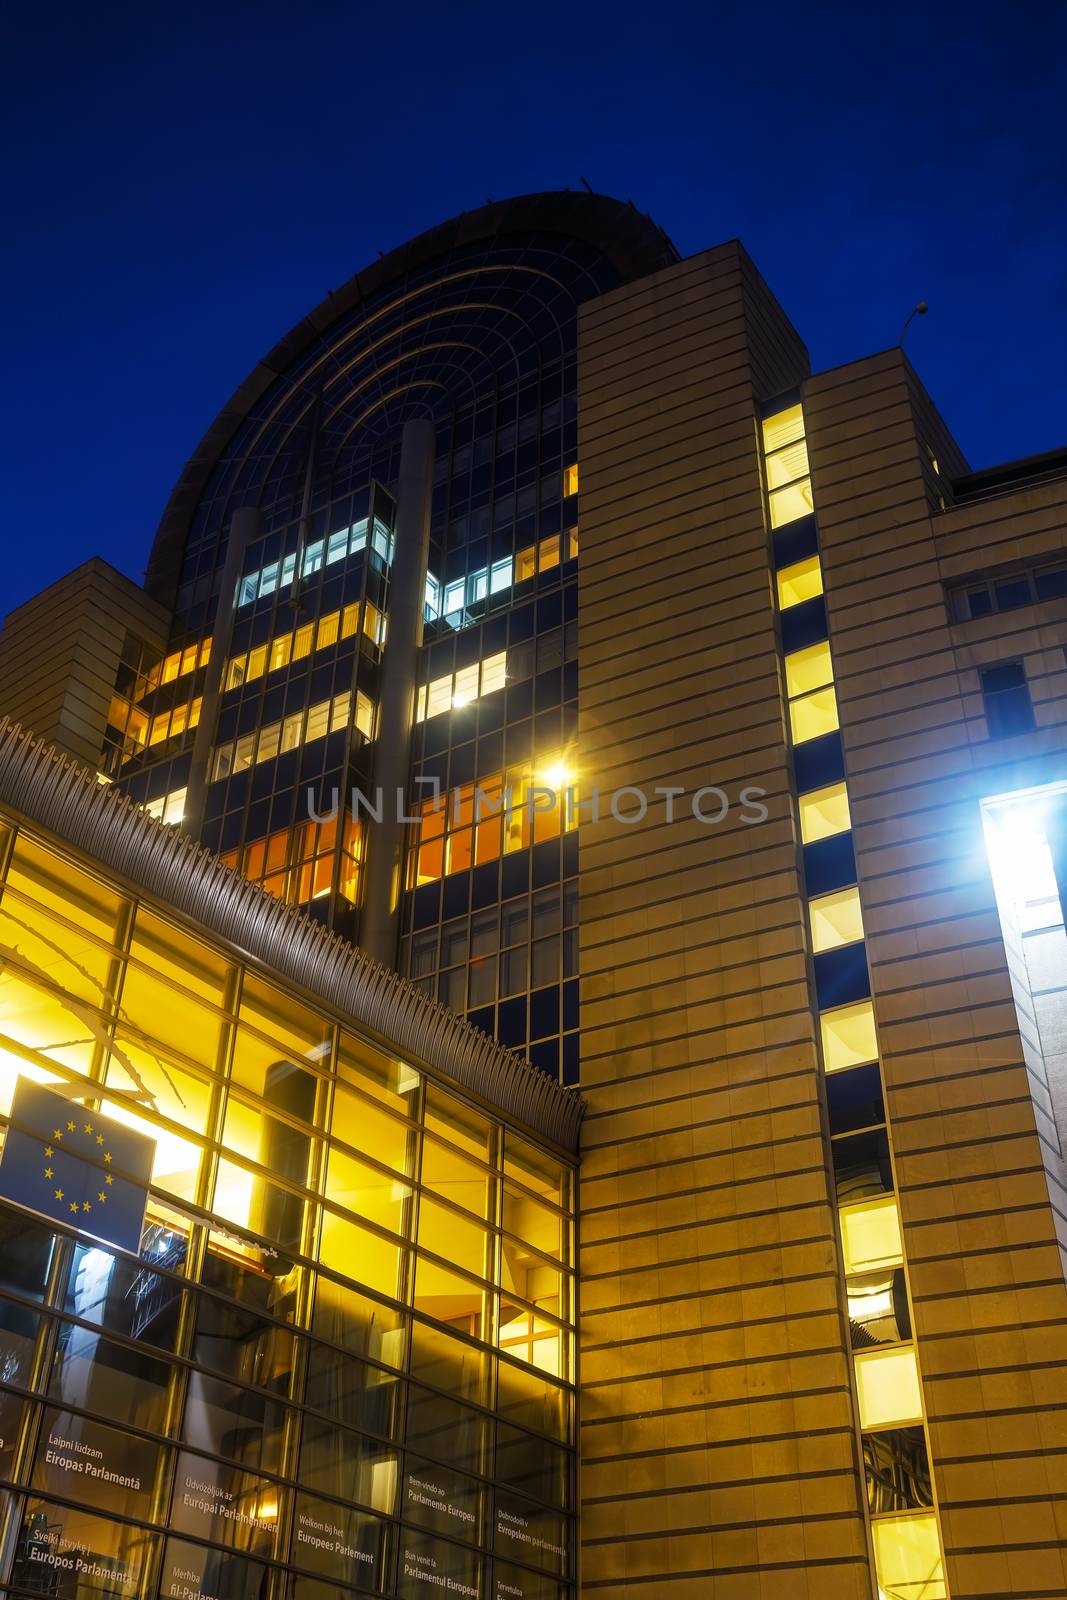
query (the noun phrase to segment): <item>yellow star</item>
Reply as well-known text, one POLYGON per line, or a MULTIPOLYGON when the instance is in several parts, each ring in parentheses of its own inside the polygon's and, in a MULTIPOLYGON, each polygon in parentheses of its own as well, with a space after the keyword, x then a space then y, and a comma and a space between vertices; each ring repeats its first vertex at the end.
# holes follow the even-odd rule
POLYGON ((64 1197, 64 1192, 60 1189, 55 1190, 55 1198, 61 1201, 64 1197))
POLYGON ((87 1201, 82 1203, 82 1209, 85 1213, 91 1211, 91 1203, 87 1201))
POLYGON ((48 1167, 49 1168, 44 1169, 44 1175, 48 1180, 53 1179, 54 1173, 52 1168, 48 1167))
POLYGON ((50 1158, 53 1156, 54 1152, 53 1148, 49 1146, 50 1147, 46 1147, 45 1152, 46 1158, 50 1158))
POLYGON ((106 1185, 113 1185, 113 1178, 111 1174, 107 1174, 105 1179, 106 1185))
POLYGON ((78 1210, 78 1206, 76 1202, 71 1202, 69 1208, 71 1212, 76 1214, 78 1210))
POLYGON ((104 1138, 102 1134, 98 1134, 96 1137, 96 1143, 101 1146, 104 1142, 104 1138))
POLYGON ((62 1130, 58 1128, 54 1130, 53 1136, 57 1141, 61 1141, 62 1137, 62 1130))
POLYGON ((105 1193, 102 1191, 98 1193, 98 1203, 106 1203, 106 1198, 105 1193))
POLYGON ((104 1160, 105 1164, 110 1164, 112 1159, 110 1152, 105 1152, 104 1156, 104 1160))
POLYGON ((76 1126, 73 1121, 69 1121, 67 1125, 67 1131, 76 1131, 76 1126))
POLYGON ((93 1134, 93 1128, 91 1123, 87 1122, 84 1126, 84 1130, 86 1134, 93 1134))

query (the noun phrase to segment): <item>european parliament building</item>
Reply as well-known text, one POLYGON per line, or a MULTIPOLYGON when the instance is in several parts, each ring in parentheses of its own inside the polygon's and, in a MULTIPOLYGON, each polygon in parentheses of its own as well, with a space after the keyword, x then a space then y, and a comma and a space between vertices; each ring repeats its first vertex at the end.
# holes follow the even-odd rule
POLYGON ((814 374, 801 338, 737 241, 681 259, 665 232, 629 204, 569 191, 487 205, 412 239, 333 292, 266 356, 211 425, 172 491, 138 586, 95 557, 8 616, 0 641, 0 1450, 0 1592, 65 1600, 425 1600, 1044 1600, 1067 1592, 1067 898, 1067 451, 972 471, 900 347, 814 374))

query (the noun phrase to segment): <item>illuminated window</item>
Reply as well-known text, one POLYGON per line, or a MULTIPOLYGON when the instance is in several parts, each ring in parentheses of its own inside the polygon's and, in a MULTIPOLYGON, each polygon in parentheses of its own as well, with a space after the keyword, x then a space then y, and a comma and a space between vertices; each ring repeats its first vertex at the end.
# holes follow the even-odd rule
POLYGON ((812 513, 814 506, 811 486, 809 478, 770 493, 769 500, 771 526, 774 529, 812 513))
POLYGON ((478 698, 479 664, 475 663, 458 671, 455 675, 451 704, 458 708, 465 706, 478 698))
POLYGON ((202 703, 202 697, 198 697, 188 704, 183 704, 153 716, 148 725, 148 733, 147 742, 151 747, 168 739, 177 737, 188 729, 192 730, 198 725, 202 703))
POLYGON ((877 1060, 878 1050, 873 1004, 869 999, 823 1012, 820 1019, 824 1065, 826 1072, 835 1072, 877 1060))
MULTIPOLYGON (((329 613, 317 621, 277 636, 268 644, 257 647, 247 654, 234 657, 228 662, 224 679, 225 690, 230 690, 306 657, 314 651, 326 648, 337 643, 338 639, 351 637, 359 631, 361 608, 357 602, 341 610, 329 613)), ((382 643, 384 618, 377 609, 369 603, 362 608, 364 633, 376 643, 382 643)))
POLYGON ((460 708, 504 686, 507 654, 502 652, 484 660, 432 681, 418 690, 416 704, 416 720, 421 721, 440 714, 455 707, 460 708))
POLYGON ((443 876, 518 850, 578 826, 576 777, 557 759, 546 761, 543 769, 514 768, 443 793, 436 805, 431 797, 422 802, 408 857, 407 882, 410 889, 443 876))
POLYGON ((762 424, 764 453, 768 455, 805 437, 805 427, 802 406, 798 403, 764 419, 762 424))
POLYGON ((828 641, 822 641, 792 653, 784 658, 788 694, 791 699, 833 682, 834 676, 828 641))
POLYGON ((813 512, 813 500, 809 472, 802 406, 796 405, 763 420, 763 435, 771 527, 777 528, 813 512))
POLYGON ((212 782, 219 779, 318 739, 350 724, 368 740, 374 737, 376 706, 361 690, 356 692, 354 717, 351 713, 351 691, 346 691, 332 699, 316 703, 305 713, 295 713, 282 722, 265 725, 260 731, 257 746, 255 734, 245 735, 235 743, 216 747, 211 766, 212 782))
POLYGON ((833 685, 833 670, 828 641, 824 641, 786 655, 784 663, 793 743, 800 744, 834 730, 839 726, 836 696, 833 685))
POLYGON ((799 796, 799 806, 802 840, 805 845, 848 831, 851 825, 847 789, 844 781, 799 796))
POLYGON ((801 744, 834 731, 839 727, 838 708, 834 689, 832 684, 792 701, 789 706, 791 733, 794 744, 801 744))
POLYGON ((766 460, 768 488, 773 492, 798 480, 807 479, 809 471, 807 448, 805 440, 801 439, 767 455, 766 460))
POLYGON ((932 1513, 881 1517, 873 1519, 871 1524, 879 1588, 886 1597, 905 1597, 909 1600, 944 1600, 947 1595, 936 1520, 932 1513))
POLYGON ((191 645, 182 650, 171 653, 148 673, 147 678, 141 681, 141 690, 150 691, 162 684, 168 683, 207 664, 210 659, 211 638, 207 637, 196 645, 191 645))
POLYGON ((180 824, 183 819, 187 790, 182 788, 147 802, 143 808, 147 814, 168 825, 180 824))
POLYGON ((483 696, 504 687, 506 674, 506 652, 502 652, 487 659, 482 662, 480 692, 483 696))
POLYGON ((808 903, 813 949, 817 953, 852 943, 863 938, 863 926, 858 887, 853 886, 814 898, 808 903))
MULTIPOLYGON (((367 543, 368 519, 363 519, 346 529, 336 530, 327 539, 314 541, 305 548, 301 562, 301 579, 311 575, 326 565, 334 564, 364 549, 367 543)), ((296 569, 296 556, 295 552, 287 555, 280 564, 276 561, 240 579, 237 587, 236 606, 240 607, 292 583, 296 569)), ((386 563, 392 558, 392 542, 384 525, 375 520, 374 548, 386 563)))
POLYGON ((899 1211, 895 1196, 888 1195, 840 1207, 839 1215, 846 1275, 862 1274, 902 1265, 903 1258, 899 1211))
POLYGON ((548 570, 558 565, 560 561, 560 536, 556 535, 541 541, 538 547, 538 571, 548 570))
POLYGON ((866 1431, 887 1428, 922 1421, 921 1391, 915 1350, 911 1346, 859 1352, 854 1356, 861 1425, 866 1431))
POLYGON ((823 593, 822 569, 819 557, 815 555, 780 570, 777 574, 777 587, 779 608, 783 611, 817 596, 823 593))
POLYGON ((564 468, 563 477, 563 497, 569 497, 578 493, 578 485, 579 477, 577 464, 571 464, 564 468))

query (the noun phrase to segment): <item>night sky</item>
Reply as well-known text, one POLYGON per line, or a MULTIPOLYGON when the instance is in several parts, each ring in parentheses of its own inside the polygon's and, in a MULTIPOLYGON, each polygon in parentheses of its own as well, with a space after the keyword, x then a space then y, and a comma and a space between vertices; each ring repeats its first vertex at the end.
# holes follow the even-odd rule
POLYGON ((8 84, 3 95, 10 237, 4 259, 6 323, 5 611, 96 552, 139 580, 155 526, 177 474, 217 411, 261 355, 332 288, 384 251, 456 212, 522 192, 590 184, 652 213, 684 255, 739 236, 807 341, 816 370, 895 344, 908 309, 925 297, 931 312, 911 325, 906 348, 975 467, 1067 444, 1066 8, 1058 4, 873 6, 749 4, 455 4, 171 6, 152 7, 25 7, 7 29, 8 84))

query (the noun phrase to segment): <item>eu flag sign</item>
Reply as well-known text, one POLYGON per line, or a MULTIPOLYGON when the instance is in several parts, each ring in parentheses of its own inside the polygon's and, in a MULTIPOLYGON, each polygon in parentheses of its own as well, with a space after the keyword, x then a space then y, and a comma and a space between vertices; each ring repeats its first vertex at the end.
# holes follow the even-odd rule
POLYGON ((101 1240, 137 1253, 139 1249, 155 1147, 153 1140, 20 1075, 15 1088, 7 1137, 0 1162, 0 1197, 10 1199, 53 1220, 62 1221, 101 1240))

